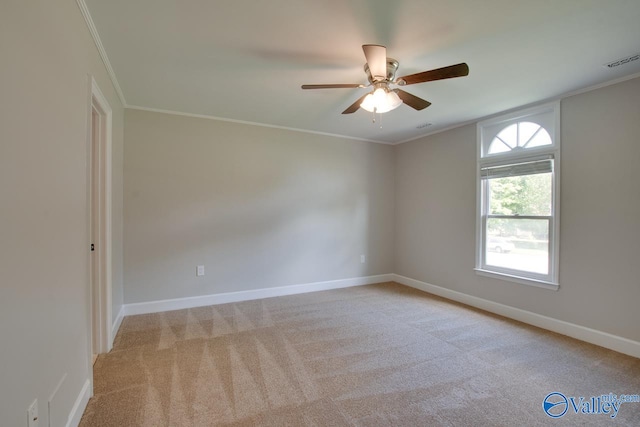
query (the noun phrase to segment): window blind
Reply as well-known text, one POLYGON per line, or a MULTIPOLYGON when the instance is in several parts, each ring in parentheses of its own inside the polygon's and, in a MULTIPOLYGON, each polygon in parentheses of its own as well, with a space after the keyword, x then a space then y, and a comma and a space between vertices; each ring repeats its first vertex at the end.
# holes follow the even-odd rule
POLYGON ((522 162, 511 164, 481 167, 480 173, 482 179, 490 179, 537 174, 548 173, 553 172, 553 157, 534 161, 522 162))

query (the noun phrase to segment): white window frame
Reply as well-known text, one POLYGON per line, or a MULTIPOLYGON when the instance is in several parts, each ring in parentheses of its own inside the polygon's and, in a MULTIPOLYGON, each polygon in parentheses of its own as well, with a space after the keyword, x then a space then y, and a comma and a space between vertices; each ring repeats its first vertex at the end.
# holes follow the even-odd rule
POLYGON ((560 102, 558 101, 509 113, 479 122, 477 126, 477 167, 476 174, 477 186, 476 243, 476 273, 480 275, 542 288, 555 290, 559 289, 559 274, 558 269, 559 259, 560 189, 560 102), (537 160, 546 158, 553 158, 552 193, 552 206, 549 233, 549 269, 547 275, 487 265, 485 260, 486 228, 488 198, 486 192, 487 180, 481 179, 481 169, 490 166, 497 166, 537 160), (513 124, 526 121, 538 123, 549 133, 553 144, 492 154, 488 154, 489 147, 495 136, 504 129, 513 124))

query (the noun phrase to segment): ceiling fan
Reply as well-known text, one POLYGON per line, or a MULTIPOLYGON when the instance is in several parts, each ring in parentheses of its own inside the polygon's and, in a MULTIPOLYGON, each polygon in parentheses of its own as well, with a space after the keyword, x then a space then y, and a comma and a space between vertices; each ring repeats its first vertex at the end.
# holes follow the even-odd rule
POLYGON ((356 88, 373 87, 373 91, 363 96, 346 109, 342 114, 352 114, 361 107, 369 112, 384 113, 392 110, 404 103, 418 111, 430 106, 430 102, 418 97, 398 88, 390 89, 389 84, 404 86, 419 83, 465 76, 469 75, 469 68, 466 62, 396 78, 395 75, 399 64, 397 60, 386 57, 386 46, 368 44, 362 46, 366 60, 364 67, 369 83, 368 85, 358 84, 324 84, 302 85, 302 89, 356 88))

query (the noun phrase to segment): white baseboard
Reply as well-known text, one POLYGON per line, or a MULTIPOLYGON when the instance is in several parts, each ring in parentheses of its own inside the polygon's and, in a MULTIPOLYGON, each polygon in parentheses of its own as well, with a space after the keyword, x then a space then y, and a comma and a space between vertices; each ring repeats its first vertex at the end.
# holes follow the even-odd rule
POLYGON ((386 282, 394 280, 392 274, 379 275, 336 280, 303 284, 243 291, 207 295, 201 296, 127 304, 123 306, 125 316, 160 312, 220 304, 245 301, 273 297, 320 291, 386 282))
POLYGON ((112 330, 111 340, 110 347, 112 347, 113 343, 113 341, 115 338, 123 320, 125 313, 125 309, 124 305, 122 305, 113 323, 112 330))
POLYGON ((466 294, 392 273, 393 281, 414 288, 471 306, 561 334, 600 346, 635 357, 640 359, 640 342, 618 336, 535 313, 466 294))
POLYGON ((68 418, 67 427, 77 427, 79 424, 90 398, 91 392, 90 379, 87 379, 84 384, 72 408, 68 418))

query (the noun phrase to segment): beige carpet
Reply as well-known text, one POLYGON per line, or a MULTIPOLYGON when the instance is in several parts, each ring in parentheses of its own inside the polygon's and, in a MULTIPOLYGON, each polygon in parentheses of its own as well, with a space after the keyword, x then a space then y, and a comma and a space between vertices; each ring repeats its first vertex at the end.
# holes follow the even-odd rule
POLYGON ((198 426, 221 425, 316 426, 359 425, 363 426, 598 425, 640 425, 640 403, 622 403, 615 420, 606 415, 574 414, 572 409, 556 420, 543 413, 542 402, 554 390, 573 397, 640 393, 640 360, 470 308, 393 283, 375 285, 145 315, 125 317, 111 353, 99 357, 95 365, 95 395, 89 402, 80 426, 198 426))

